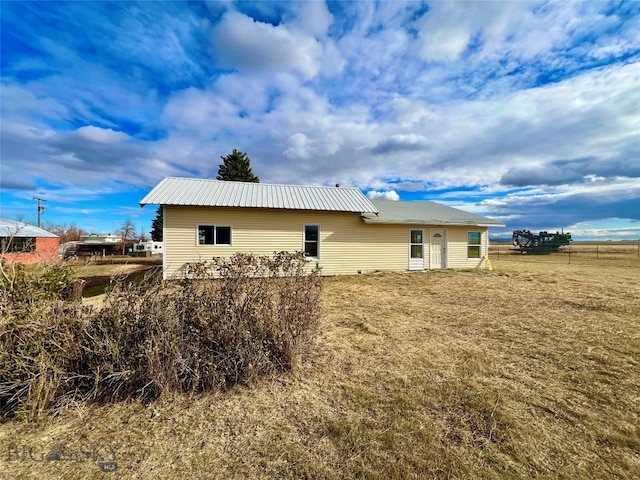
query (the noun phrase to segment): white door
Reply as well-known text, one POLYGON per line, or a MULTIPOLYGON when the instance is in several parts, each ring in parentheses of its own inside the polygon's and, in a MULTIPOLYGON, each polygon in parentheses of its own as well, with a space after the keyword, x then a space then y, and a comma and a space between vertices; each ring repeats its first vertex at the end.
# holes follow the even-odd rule
POLYGON ((409 270, 424 270, 425 265, 424 258, 424 243, 423 230, 417 229, 413 229, 410 231, 409 260, 409 270))
POLYGON ((430 269, 439 269, 446 268, 446 234, 445 230, 439 230, 431 229, 430 250, 430 269))

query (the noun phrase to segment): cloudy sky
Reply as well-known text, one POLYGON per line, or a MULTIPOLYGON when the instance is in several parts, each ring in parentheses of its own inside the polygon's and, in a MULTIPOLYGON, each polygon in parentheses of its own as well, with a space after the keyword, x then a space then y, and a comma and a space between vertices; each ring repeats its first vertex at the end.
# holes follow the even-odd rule
POLYGON ((507 228, 491 230, 495 235, 522 228, 572 231, 574 238, 640 238, 640 2, 503 2, 272 2, 1 2, 1 216, 36 222, 36 195, 47 199, 43 222, 73 224, 96 233, 112 233, 128 218, 148 232, 156 208, 137 206, 142 197, 165 176, 215 178, 222 157, 236 148, 250 155, 254 173, 267 183, 358 186, 372 198, 437 201, 506 222, 507 228))

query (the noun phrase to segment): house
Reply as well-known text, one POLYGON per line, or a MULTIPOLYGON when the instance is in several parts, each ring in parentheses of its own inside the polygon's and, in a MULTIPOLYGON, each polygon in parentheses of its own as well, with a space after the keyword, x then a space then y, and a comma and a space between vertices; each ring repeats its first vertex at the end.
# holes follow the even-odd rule
POLYGON ((99 236, 93 233, 92 234, 84 236, 82 242, 88 244, 113 244, 122 242, 122 236, 114 236, 109 233, 108 235, 104 236, 99 236))
POLYGON ((38 262, 55 261, 59 259, 59 237, 50 232, 35 226, 25 223, 8 219, 0 218, 0 257, 7 262, 13 262, 29 264, 38 262))
POLYGON ((118 255, 123 254, 122 236, 109 234, 101 236, 93 233, 83 237, 81 241, 75 244, 73 252, 75 256, 97 256, 118 255))
POLYGON ((309 259, 318 263, 325 275, 362 273, 382 270, 393 271, 479 267, 488 251, 488 226, 504 226, 500 222, 432 202, 410 202, 370 201, 358 188, 279 185, 222 181, 201 179, 166 177, 139 204, 163 205, 164 245, 163 267, 165 279, 179 276, 182 266, 189 263, 209 260, 214 257, 229 257, 237 252, 271 255, 276 251, 304 251, 309 259))

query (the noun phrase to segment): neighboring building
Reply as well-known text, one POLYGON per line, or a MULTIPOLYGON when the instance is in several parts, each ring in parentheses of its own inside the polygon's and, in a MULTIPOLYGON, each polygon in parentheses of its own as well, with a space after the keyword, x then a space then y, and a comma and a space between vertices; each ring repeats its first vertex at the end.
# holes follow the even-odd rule
POLYGON ((209 260, 214 257, 229 257, 237 252, 271 255, 276 251, 304 251, 310 260, 318 262, 324 275, 351 274, 385 270, 392 271, 479 267, 488 251, 488 226, 504 226, 500 222, 432 202, 410 202, 370 201, 358 188, 277 185, 169 177, 162 181, 140 202, 141 206, 152 204, 163 206, 164 278, 178 277, 183 264, 209 260))
POLYGON ((73 242, 73 245, 64 253, 64 258, 73 257, 95 256, 122 255, 122 238, 119 236, 114 236, 110 234, 105 236, 101 236, 94 234, 89 234, 91 235, 84 236, 80 242, 73 242))
POLYGON ((59 259, 59 238, 54 234, 38 227, 18 221, 0 218, 0 255, 5 262, 15 262, 28 264, 40 262, 54 261, 59 259))
POLYGON ((91 234, 86 236, 82 238, 82 243, 90 243, 105 244, 122 243, 122 237, 109 234, 105 236, 99 236, 96 234, 91 234))

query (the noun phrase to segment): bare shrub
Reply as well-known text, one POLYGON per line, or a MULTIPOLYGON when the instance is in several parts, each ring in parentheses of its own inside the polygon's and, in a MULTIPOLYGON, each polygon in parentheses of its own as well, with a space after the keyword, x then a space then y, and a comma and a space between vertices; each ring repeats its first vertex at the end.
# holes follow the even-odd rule
POLYGON ((150 279, 137 285, 118 281, 110 291, 91 335, 102 350, 91 361, 93 372, 100 372, 95 384, 107 386, 97 388, 95 396, 105 399, 105 393, 113 399, 128 398, 153 399, 165 391, 201 391, 254 382, 260 375, 291 369, 319 322, 321 281, 317 267, 309 269, 303 254, 280 252, 272 257, 237 254, 227 260, 216 258, 211 263, 188 265, 189 278, 171 282, 163 282, 158 278, 150 279))
POLYGON ((79 384, 77 376, 83 369, 79 362, 81 356, 83 319, 92 312, 75 301, 63 301, 73 284, 73 270, 63 263, 36 266, 27 266, 15 264, 3 269, 3 275, 0 279, 0 415, 4 416, 9 412, 32 419, 55 403, 63 400, 70 386, 79 384))
MULTIPOLYGON (((318 267, 311 267, 301 253, 279 252, 273 258, 238 254, 227 260, 216 258, 212 262, 188 266, 189 278, 165 283, 156 271, 137 283, 126 278, 114 278, 108 290, 103 309, 95 310, 52 294, 41 296, 38 302, 27 301, 28 295, 2 290, 0 336, 0 416, 13 414, 33 419, 50 408, 62 406, 68 400, 114 401, 133 398, 143 401, 153 400, 164 392, 196 392, 255 382, 260 376, 291 369, 317 329, 320 312, 321 280, 318 267)), ((53 292, 50 282, 43 280, 43 285, 30 287, 33 291, 53 292)), ((60 292, 74 288, 70 279, 60 292)))

